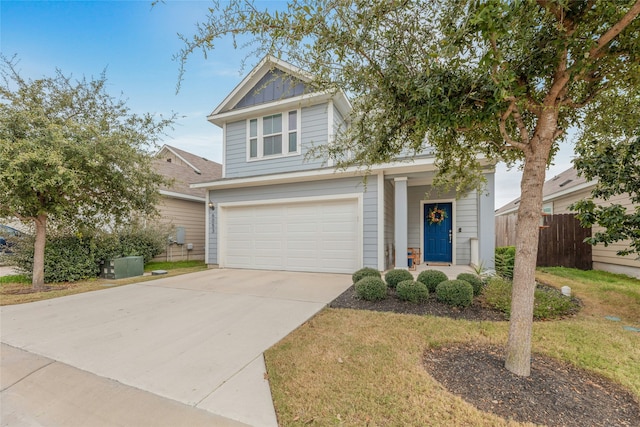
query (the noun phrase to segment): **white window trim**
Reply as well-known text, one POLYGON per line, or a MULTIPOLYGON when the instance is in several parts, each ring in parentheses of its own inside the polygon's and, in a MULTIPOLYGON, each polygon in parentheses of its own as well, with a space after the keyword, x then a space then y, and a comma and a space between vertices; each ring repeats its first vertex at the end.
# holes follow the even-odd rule
POLYGON ((257 117, 253 117, 246 119, 246 162, 252 162, 261 161, 286 157, 301 155, 301 108, 265 114, 257 117), (263 118, 280 114, 282 115, 282 154, 264 155, 263 124, 263 118), (296 152, 289 152, 289 113, 295 111, 296 113, 296 120, 297 148, 296 152), (257 119, 257 157, 250 157, 250 140, 252 139, 250 135, 250 122, 257 119))

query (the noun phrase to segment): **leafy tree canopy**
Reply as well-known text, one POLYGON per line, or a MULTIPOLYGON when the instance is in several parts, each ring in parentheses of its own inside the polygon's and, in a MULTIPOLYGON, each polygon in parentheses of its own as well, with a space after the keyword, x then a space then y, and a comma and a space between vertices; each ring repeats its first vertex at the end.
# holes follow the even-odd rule
POLYGON ((191 38, 183 37, 187 45, 178 56, 184 66, 190 54, 199 48, 206 52, 212 50, 218 37, 231 34, 241 42, 247 39, 238 35, 248 35, 257 55, 273 53, 309 70, 319 88, 342 88, 350 94, 354 102, 353 125, 338 144, 330 146, 331 154, 339 159, 341 165, 354 164, 366 166, 391 160, 404 149, 421 150, 427 136, 429 144, 436 147, 441 171, 461 188, 466 188, 477 176, 477 153, 513 164, 538 148, 536 131, 547 124, 552 108, 558 125, 549 131, 553 142, 546 160, 550 162, 565 129, 580 124, 587 115, 612 108, 600 95, 610 86, 622 91, 637 86, 640 80, 640 24, 636 18, 638 6, 636 1, 583 0, 579 1, 425 0, 293 0, 280 10, 269 11, 260 8, 260 2, 235 1, 214 3, 206 22, 199 25, 197 34, 191 38), (620 21, 627 28, 615 28, 620 21), (585 109, 597 103, 598 108, 585 109))
POLYGON ((2 71, 3 83, 0 87, 0 217, 16 217, 26 222, 45 214, 51 221, 49 225, 71 227, 111 225, 127 220, 132 212, 153 213, 157 199, 157 186, 164 179, 151 169, 151 156, 147 150, 170 122, 166 120, 157 121, 150 115, 139 116, 130 112, 124 101, 114 99, 106 93, 106 78, 103 74, 99 79, 74 81, 58 70, 54 77, 26 80, 20 76, 11 62, 5 59, 2 71))
POLYGON ((157 186, 165 180, 151 168, 151 156, 147 149, 154 144, 164 128, 171 123, 172 119, 155 120, 150 114, 138 115, 130 112, 124 101, 115 99, 107 94, 104 73, 99 79, 74 81, 58 70, 54 76, 31 80, 22 79, 15 67, 15 62, 3 57, 0 87, 0 217, 14 217, 35 226, 33 285, 37 289, 44 285, 44 253, 47 227, 64 227, 70 229, 93 228, 117 225, 127 221, 134 215, 147 215, 155 212, 155 204, 158 199, 157 186))

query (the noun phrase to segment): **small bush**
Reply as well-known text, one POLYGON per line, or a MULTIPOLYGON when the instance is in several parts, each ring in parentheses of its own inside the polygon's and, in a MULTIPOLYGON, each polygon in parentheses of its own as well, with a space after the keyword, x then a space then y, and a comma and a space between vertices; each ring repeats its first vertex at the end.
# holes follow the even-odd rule
POLYGON ((465 281, 461 280, 447 280, 437 285, 436 290, 436 295, 438 300, 452 306, 462 307, 466 307, 470 306, 473 300, 473 289, 472 285, 465 281))
POLYGON ((373 301, 385 299, 387 296, 387 285, 381 278, 372 276, 367 276, 359 280, 355 285, 355 290, 358 297, 368 301, 373 301))
POLYGON ((397 284, 403 281, 413 280, 413 276, 408 270, 398 269, 388 271, 385 275, 385 280, 388 286, 392 288, 396 288, 397 284))
MULTIPOLYGON (((580 306, 578 302, 570 297, 564 296, 561 292, 554 288, 538 285, 534 292, 534 306, 533 317, 537 320, 551 319, 565 316, 578 310, 580 306)), ((511 307, 512 285, 510 281, 500 278, 492 278, 486 287, 484 293, 485 302, 495 309, 505 313, 509 318, 511 307)))
POLYGON ((496 273, 500 276, 509 280, 513 279, 513 273, 515 258, 515 246, 506 246, 504 247, 497 247, 495 250, 495 265, 496 273))
POLYGON ((480 295, 484 284, 481 278, 473 274, 469 273, 460 273, 456 279, 459 280, 464 280, 472 285, 473 289, 474 296, 480 295))
POLYGON ((486 303, 495 309, 500 311, 508 315, 510 314, 511 297, 512 287, 511 282, 501 277, 492 277, 489 281, 486 287, 485 287, 483 295, 486 303))
POLYGON ((361 269, 352 274, 352 283, 355 284, 365 277, 370 277, 368 276, 374 277, 381 278, 381 273, 377 270, 373 268, 367 267, 365 267, 361 269))
POLYGON ((417 281, 425 284, 430 292, 435 292, 437 285, 442 282, 448 280, 448 278, 445 273, 437 270, 425 270, 418 275, 417 281))
POLYGON ((405 280, 407 281, 402 281, 397 284, 396 291, 399 299, 415 303, 422 302, 427 300, 429 295, 429 291, 427 287, 424 283, 411 280, 405 280))

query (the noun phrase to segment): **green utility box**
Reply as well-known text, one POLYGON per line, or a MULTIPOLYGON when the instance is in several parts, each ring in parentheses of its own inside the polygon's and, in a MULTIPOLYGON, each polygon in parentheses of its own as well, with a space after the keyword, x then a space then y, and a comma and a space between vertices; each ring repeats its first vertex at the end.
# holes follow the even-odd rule
POLYGON ((142 256, 130 256, 128 257, 124 257, 107 260, 102 263, 100 277, 108 279, 118 279, 139 276, 143 275, 144 271, 144 262, 142 256))

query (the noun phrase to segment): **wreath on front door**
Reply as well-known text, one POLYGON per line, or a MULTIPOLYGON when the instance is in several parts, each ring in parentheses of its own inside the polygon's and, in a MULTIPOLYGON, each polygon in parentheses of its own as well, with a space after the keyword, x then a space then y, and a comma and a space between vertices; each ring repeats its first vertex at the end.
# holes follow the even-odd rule
POLYGON ((442 209, 439 209, 437 205, 434 208, 429 210, 428 215, 428 220, 430 224, 441 224, 447 217, 446 211, 442 209))

